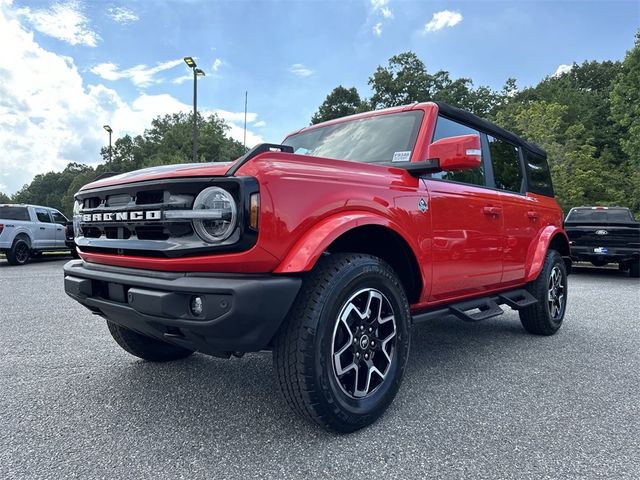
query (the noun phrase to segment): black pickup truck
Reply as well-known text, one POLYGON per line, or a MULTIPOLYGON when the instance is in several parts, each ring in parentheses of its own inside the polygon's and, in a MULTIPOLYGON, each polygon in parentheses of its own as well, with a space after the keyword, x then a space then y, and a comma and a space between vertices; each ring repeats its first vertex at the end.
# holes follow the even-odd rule
POLYGON ((636 278, 640 276, 640 223, 636 221, 628 208, 616 207, 578 207, 570 210, 565 220, 565 229, 570 240, 571 254, 574 260, 591 262, 594 266, 602 266, 612 263, 618 263, 621 270, 629 270, 629 275, 636 278))

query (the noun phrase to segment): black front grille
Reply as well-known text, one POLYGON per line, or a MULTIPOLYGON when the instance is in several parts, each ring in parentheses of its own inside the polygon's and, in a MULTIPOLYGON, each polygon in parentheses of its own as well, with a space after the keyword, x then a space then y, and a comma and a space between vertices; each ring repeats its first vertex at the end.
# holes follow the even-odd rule
POLYGON ((168 257, 199 254, 212 251, 241 251, 250 248, 257 241, 257 233, 248 229, 248 197, 258 190, 257 182, 251 177, 215 177, 211 178, 192 178, 159 180, 107 187, 80 192, 75 196, 82 204, 80 215, 88 218, 81 221, 80 235, 76 237, 76 242, 81 251, 143 256, 168 257), (238 229, 221 245, 212 245, 204 242, 194 230, 191 221, 170 221, 163 219, 164 212, 170 210, 190 210, 198 193, 210 186, 220 186, 230 192, 235 198, 238 205, 238 229), (147 211, 160 212, 161 218, 149 220, 130 220, 129 213, 142 212, 145 219, 147 211), (111 213, 110 220, 104 220, 104 213, 111 213))

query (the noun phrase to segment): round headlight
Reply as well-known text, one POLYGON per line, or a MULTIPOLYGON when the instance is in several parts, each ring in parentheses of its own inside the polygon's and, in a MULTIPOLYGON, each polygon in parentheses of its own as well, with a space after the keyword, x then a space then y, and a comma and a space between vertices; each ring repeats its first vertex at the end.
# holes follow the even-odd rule
POLYGON ((227 191, 218 187, 210 187, 205 189, 197 196, 193 205, 193 209, 195 212, 204 210, 211 211, 211 218, 193 219, 193 225, 198 235, 205 241, 211 243, 218 243, 229 237, 235 229, 237 220, 237 210, 236 203, 232 195, 227 191))

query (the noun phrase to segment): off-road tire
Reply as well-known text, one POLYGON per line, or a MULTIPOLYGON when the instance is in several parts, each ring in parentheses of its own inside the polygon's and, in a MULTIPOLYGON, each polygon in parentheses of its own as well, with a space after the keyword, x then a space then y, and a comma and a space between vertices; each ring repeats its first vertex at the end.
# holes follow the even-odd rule
POLYGON ((7 260, 10 265, 23 265, 29 262, 30 256, 30 246, 27 240, 21 237, 17 237, 14 241, 12 246, 10 250, 6 252, 6 256, 7 260))
POLYGON ((164 362, 182 359, 192 355, 193 351, 158 340, 152 338, 138 333, 107 320, 108 329, 110 333, 119 346, 129 353, 142 359, 153 362, 164 362))
POLYGON ((521 322, 526 331, 532 334, 549 336, 555 334, 561 326, 563 321, 566 310, 567 294, 567 277, 566 266, 561 255, 556 251, 550 249, 547 253, 542 270, 535 281, 528 284, 526 288, 539 301, 531 306, 520 310, 519 313, 521 322), (553 316, 549 304, 549 284, 551 276, 554 271, 560 272, 561 276, 563 299, 561 309, 556 317, 553 316))
MULTIPOLYGON (((411 318, 408 302, 400 280, 390 266, 380 259, 371 255, 342 253, 322 257, 311 272, 306 275, 300 293, 274 341, 273 358, 278 385, 287 403, 294 411, 329 431, 344 433, 355 431, 372 423, 381 416, 393 400, 401 384, 409 352, 411 318), (395 343, 391 346, 393 354, 385 356, 388 360, 386 374, 382 380, 378 377, 379 384, 362 398, 351 397, 340 383, 335 368, 333 352, 336 340, 336 324, 350 302, 360 292, 381 292, 392 311, 394 321, 395 343)), ((380 321, 371 338, 376 341, 380 326, 380 321)), ((386 342, 379 342, 377 348, 386 348, 386 342)), ((373 364, 374 355, 384 354, 377 350, 370 358, 373 364)), ((381 309, 375 318, 382 319, 381 309)), ((373 377, 369 374, 366 389, 373 377)), ((370 297, 369 312, 374 301, 370 297)), ((354 385, 358 384, 357 376, 354 385)))
POLYGON ((629 264, 629 276, 632 278, 639 278, 640 276, 640 260, 636 260, 629 264))

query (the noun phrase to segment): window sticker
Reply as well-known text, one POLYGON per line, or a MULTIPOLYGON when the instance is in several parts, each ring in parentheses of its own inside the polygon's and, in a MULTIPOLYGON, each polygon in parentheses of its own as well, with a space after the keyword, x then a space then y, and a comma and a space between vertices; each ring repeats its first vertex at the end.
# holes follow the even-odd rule
POLYGON ((392 162, 408 162, 410 159, 411 151, 397 151, 399 152, 394 152, 392 160, 392 162))

